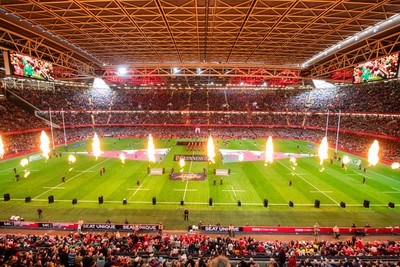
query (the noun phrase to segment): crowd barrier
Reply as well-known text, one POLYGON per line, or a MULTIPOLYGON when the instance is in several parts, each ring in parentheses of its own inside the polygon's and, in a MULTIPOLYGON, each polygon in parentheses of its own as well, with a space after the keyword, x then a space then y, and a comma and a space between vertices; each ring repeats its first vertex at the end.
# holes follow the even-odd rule
MULTIPOLYGON (((242 234, 289 234, 314 235, 314 227, 281 227, 259 226, 235 226, 234 228, 235 233, 242 234)), ((90 230, 97 231, 127 231, 150 232, 160 232, 160 225, 156 224, 118 224, 106 223, 102 224, 98 223, 86 223, 82 225, 82 231, 90 230)), ((5 228, 34 229, 47 229, 70 230, 78 229, 78 223, 50 222, 39 222, 17 221, 0 221, 0 227, 5 228)), ((339 227, 339 230, 342 235, 400 235, 400 227, 387 227, 383 228, 361 227, 339 227)), ((215 234, 228 233, 228 226, 201 226, 197 229, 204 234, 215 234)), ((323 235, 329 235, 333 234, 332 227, 319 227, 318 232, 323 235)))
MULTIPOLYGON (((160 232, 160 225, 156 224, 118 224, 104 223, 105 224, 96 223, 90 224, 85 222, 82 226, 82 231, 119 231, 126 231, 149 232, 160 232)), ((69 230, 69 231, 78 229, 78 223, 50 222, 44 222, 46 223, 39 222, 17 221, 0 221, 0 228, 7 228, 14 229, 16 228, 21 229, 44 230, 42 229, 63 230, 69 230)))

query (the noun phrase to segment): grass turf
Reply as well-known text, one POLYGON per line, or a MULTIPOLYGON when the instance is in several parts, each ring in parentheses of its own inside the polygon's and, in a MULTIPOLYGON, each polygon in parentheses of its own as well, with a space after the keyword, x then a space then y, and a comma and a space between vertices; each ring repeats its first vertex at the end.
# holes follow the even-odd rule
MULTIPOLYGON (((288 159, 278 159, 265 167, 263 160, 223 163, 218 152, 215 165, 204 162, 186 162, 183 172, 201 173, 205 167, 207 171, 207 179, 203 181, 173 181, 168 178, 168 173, 172 166, 179 171, 179 163, 173 160, 174 154, 208 154, 204 151, 186 151, 185 146, 177 146, 174 139, 155 139, 155 148, 172 148, 160 162, 150 163, 146 161, 128 160, 123 164, 116 158, 98 158, 77 154, 75 163, 68 163, 66 151, 62 157, 53 157, 47 161, 43 158, 32 161, 24 168, 18 164, 23 157, 0 161, 0 196, 6 193, 10 193, 11 201, 0 201, 1 219, 6 220, 13 215, 19 215, 27 220, 44 221, 65 221, 74 222, 81 218, 86 222, 104 222, 108 219, 114 223, 123 223, 126 219, 131 223, 154 223, 163 222, 166 229, 187 229, 188 224, 197 224, 200 220, 204 223, 217 224, 287 226, 312 226, 316 221, 322 226, 349 226, 353 223, 359 226, 369 224, 374 227, 397 226, 400 219, 399 207, 400 203, 400 172, 382 164, 369 168, 365 174, 357 165, 350 163, 343 169, 338 159, 331 164, 327 159, 321 167, 318 157, 298 158, 295 170, 288 159), (223 185, 219 184, 220 176, 213 175, 213 169, 231 169, 231 174, 224 177, 223 185), (166 168, 165 175, 147 175, 148 165, 152 168, 166 168), (15 181, 13 170, 15 166, 22 177, 19 182, 15 181), (189 221, 183 221, 183 211, 186 208, 190 210, 189 221), (43 218, 37 218, 36 211, 40 207, 43 211, 43 218), (48 195, 54 195, 55 203, 48 204, 48 195), (363 208, 364 200, 370 200, 370 208, 363 208), (315 199, 320 200, 321 208, 314 208, 315 199), (107 172, 100 177, 99 171, 103 165, 107 172), (98 198, 101 194, 104 198, 104 204, 98 204, 98 198), (393 210, 388 207, 388 202, 394 202, 396 206, 393 210), (32 172, 27 178, 23 178, 24 170, 32 172), (32 197, 32 202, 24 203, 27 196, 32 197), (77 197, 78 203, 74 206, 70 201, 77 197), (263 206, 264 199, 268 199, 268 208, 263 206), (294 207, 288 207, 288 201, 293 201, 294 207), (340 202, 346 203, 346 208, 340 208, 340 202), (127 199, 128 205, 122 205, 123 198, 127 199), (209 207, 209 198, 213 198, 213 205, 209 207), (157 203, 153 206, 152 199, 155 195, 157 203), (362 183, 362 176, 366 176, 366 184, 362 183), (66 176, 66 182, 62 183, 61 176, 66 176), (140 179, 140 186, 136 185, 136 179, 140 179), (217 179, 217 185, 213 185, 213 179, 217 179), (180 200, 184 200, 184 206, 180 205, 180 200), (236 205, 240 199, 242 206, 236 205), (292 185, 288 186, 291 178, 292 185)), ((101 143, 103 151, 134 149, 143 149, 147 147, 147 139, 127 139, 102 138, 101 143)), ((274 140, 275 151, 294 153, 315 153, 317 145, 305 141, 291 140, 274 140)), ((250 151, 264 151, 265 140, 225 140, 214 141, 217 148, 250 151)), ((91 140, 87 140, 85 145, 75 148, 70 143, 69 152, 91 150, 91 140)), ((367 160, 350 154, 351 159, 361 159, 363 166, 367 166, 367 160)), ((345 153, 339 151, 337 156, 342 157, 345 153)), ((329 153, 333 159, 333 150, 329 153)))

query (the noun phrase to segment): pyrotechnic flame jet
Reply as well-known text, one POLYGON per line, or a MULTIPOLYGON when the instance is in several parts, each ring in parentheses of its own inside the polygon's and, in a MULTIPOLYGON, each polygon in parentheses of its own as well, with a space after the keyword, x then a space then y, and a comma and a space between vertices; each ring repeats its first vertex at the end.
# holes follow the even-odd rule
POLYGON ((214 157, 215 157, 214 145, 212 136, 210 134, 207 145, 208 155, 208 159, 211 163, 215 163, 214 157))
POLYGON ((49 157, 50 149, 50 141, 48 137, 45 132, 46 131, 42 131, 41 133, 40 140, 40 148, 42 152, 42 154, 46 159, 46 161, 49 157))
POLYGON ((100 141, 98 137, 97 133, 94 133, 93 141, 92 146, 93 154, 96 158, 96 161, 99 156, 100 156, 101 152, 100 145, 100 141))
POLYGON ((183 169, 185 165, 185 161, 184 157, 180 157, 179 163, 180 167, 180 172, 183 172, 183 169))
POLYGON ((121 152, 119 156, 120 159, 123 164, 125 163, 125 160, 126 158, 123 152, 121 152))
POLYGON ((369 165, 375 166, 378 163, 379 159, 378 153, 379 151, 379 144, 377 140, 374 140, 374 141, 371 146, 368 153, 368 159, 369 165))
POLYGON ((267 163, 273 163, 273 153, 274 155, 273 147, 272 138, 273 137, 269 136, 266 144, 265 157, 265 165, 267 165, 267 163))
POLYGON ((68 157, 69 164, 70 163, 75 163, 76 161, 76 157, 74 155, 70 154, 68 157))
POLYGON ((295 170, 296 169, 295 166, 297 166, 296 158, 295 157, 291 157, 290 160, 290 161, 292 164, 292 169, 295 170))
POLYGON ((327 159, 328 159, 328 146, 327 137, 325 136, 322 141, 318 150, 318 154, 320 158, 320 165, 322 165, 324 160, 327 159))
POLYGON ((29 162, 30 161, 26 158, 24 158, 20 161, 20 165, 23 167, 25 167, 29 162))
POLYGON ((0 159, 2 159, 5 153, 4 145, 2 139, 1 134, 0 137, 0 159))
POLYGON ((155 162, 155 148, 152 136, 153 135, 149 134, 148 145, 148 157, 150 162, 155 162))
MULTIPOLYGON (((329 158, 328 153, 328 146, 327 137, 325 136, 322 141, 318 150, 318 154, 320 158, 320 165, 322 165, 324 160, 329 158)), ((324 171, 324 167, 321 168, 320 172, 324 171)))
POLYGON ((24 178, 26 178, 30 175, 30 171, 25 170, 24 173, 24 178))
POLYGON ((350 158, 346 155, 344 156, 343 157, 342 161, 345 165, 348 164, 350 162, 350 158))

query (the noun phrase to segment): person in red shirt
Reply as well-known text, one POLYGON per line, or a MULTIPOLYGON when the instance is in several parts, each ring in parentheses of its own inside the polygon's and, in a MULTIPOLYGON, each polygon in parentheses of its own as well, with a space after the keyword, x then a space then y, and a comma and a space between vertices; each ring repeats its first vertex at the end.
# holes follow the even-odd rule
POLYGON ((295 254, 292 254, 289 259, 288 262, 288 267, 296 267, 296 259, 295 254))

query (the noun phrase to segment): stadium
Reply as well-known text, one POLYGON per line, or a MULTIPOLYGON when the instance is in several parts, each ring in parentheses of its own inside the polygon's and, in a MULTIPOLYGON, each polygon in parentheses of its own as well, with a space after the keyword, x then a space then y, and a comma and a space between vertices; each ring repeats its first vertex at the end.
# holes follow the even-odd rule
POLYGON ((400 212, 400 88, 399 73, 400 5, 398 1, 310 0, 126 0, 16 1, 0 1, 0 86, 0 159, 0 264, 23 266, 44 262, 59 266, 109 266, 176 265, 195 265, 186 255, 196 258, 198 265, 212 265, 211 257, 226 254, 234 265, 270 265, 275 257, 280 266, 328 266, 327 260, 337 261, 330 266, 380 265, 382 260, 394 267, 399 256, 400 212), (69 255, 86 257, 87 262, 68 262, 69 255), (342 243, 334 234, 335 225, 342 236, 342 243), (363 242, 367 237, 386 241, 363 242), (171 240, 168 233, 182 235, 171 240), (277 241, 278 236, 293 243, 277 241), (297 238, 312 240, 303 244, 297 238), (27 255, 16 254, 16 247, 27 255), (296 258, 293 265, 288 261, 292 256, 296 258), (49 231, 58 235, 48 238, 49 231), (323 242, 320 236, 333 242, 323 242), (306 258, 317 261, 310 264, 306 258))

